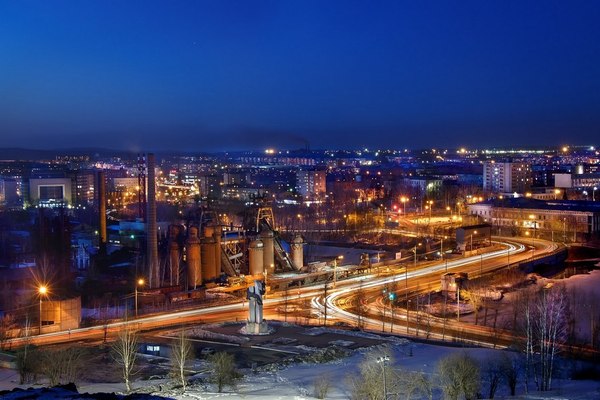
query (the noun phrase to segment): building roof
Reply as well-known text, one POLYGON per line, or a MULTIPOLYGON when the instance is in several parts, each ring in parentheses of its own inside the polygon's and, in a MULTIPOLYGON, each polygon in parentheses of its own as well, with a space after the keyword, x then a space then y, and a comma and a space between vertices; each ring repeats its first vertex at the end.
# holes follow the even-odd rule
POLYGON ((505 208, 512 208, 535 209, 562 211, 597 212, 600 213, 600 202, 596 202, 577 200, 541 200, 522 197, 516 198, 505 198, 501 199, 497 198, 485 201, 477 204, 491 205, 492 207, 505 208))

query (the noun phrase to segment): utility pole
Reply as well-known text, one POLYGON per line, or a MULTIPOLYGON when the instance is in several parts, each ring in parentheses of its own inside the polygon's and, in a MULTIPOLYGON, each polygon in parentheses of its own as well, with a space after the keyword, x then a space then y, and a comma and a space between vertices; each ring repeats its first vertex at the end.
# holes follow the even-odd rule
POLYGON ((388 356, 377 357, 377 363, 381 363, 382 364, 383 376, 383 382, 384 400, 388 400, 387 387, 386 381, 385 364, 386 362, 390 360, 388 356))
POLYGON ((327 305, 328 287, 328 282, 325 282, 324 289, 324 294, 323 298, 324 304, 324 325, 326 328, 327 324, 327 305))

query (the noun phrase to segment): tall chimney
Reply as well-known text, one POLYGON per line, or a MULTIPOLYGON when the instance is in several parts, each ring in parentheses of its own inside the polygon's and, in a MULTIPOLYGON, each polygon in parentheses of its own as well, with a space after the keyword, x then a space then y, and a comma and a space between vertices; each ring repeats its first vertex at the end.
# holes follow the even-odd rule
POLYGON ((106 179, 104 171, 99 171, 97 176, 98 182, 98 198, 99 220, 99 248, 101 254, 106 254, 107 235, 106 218, 106 179))
POLYGON ((154 288, 160 286, 158 255, 157 232, 157 218, 155 192, 155 157, 153 153, 149 153, 147 157, 147 221, 146 230, 147 252, 146 256, 148 268, 148 273, 149 287, 154 288))

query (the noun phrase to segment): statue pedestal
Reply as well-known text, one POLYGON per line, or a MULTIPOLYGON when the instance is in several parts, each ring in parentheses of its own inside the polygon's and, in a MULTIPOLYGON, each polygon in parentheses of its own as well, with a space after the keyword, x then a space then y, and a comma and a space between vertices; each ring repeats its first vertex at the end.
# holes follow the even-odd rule
POLYGON ((272 330, 264 320, 260 323, 250 322, 248 321, 243 329, 243 333, 249 335, 266 335, 272 333, 272 330))

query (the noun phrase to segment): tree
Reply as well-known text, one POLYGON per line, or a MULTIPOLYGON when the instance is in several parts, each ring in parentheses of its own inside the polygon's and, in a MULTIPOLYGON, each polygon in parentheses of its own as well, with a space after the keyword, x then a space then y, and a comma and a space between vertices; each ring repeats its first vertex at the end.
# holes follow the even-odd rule
POLYGON ((37 372, 36 349, 31 343, 31 337, 29 336, 30 330, 30 323, 29 316, 27 314, 24 329, 24 344, 17 352, 15 361, 20 380, 20 384, 29 383, 35 376, 37 372))
POLYGON ((126 389, 129 393, 131 390, 131 385, 130 381, 131 377, 134 373, 134 370, 138 347, 138 333, 128 326, 125 326, 119 333, 116 340, 112 346, 114 360, 122 367, 122 376, 126 385, 126 389))
POLYGON ((211 365, 211 370, 210 381, 218 386, 218 392, 221 393, 225 385, 235 388, 237 381, 241 379, 243 375, 235 368, 234 356, 225 352, 218 352, 209 356, 208 360, 211 365))
POLYGON ((499 385, 502 375, 502 359, 495 356, 491 356, 484 360, 482 364, 483 365, 482 372, 484 378, 487 382, 489 386, 488 398, 493 399, 499 385))
POLYGON ((561 346, 565 341, 567 333, 566 315, 567 311, 567 297, 563 287, 554 287, 549 289, 543 288, 537 292, 525 306, 525 330, 526 338, 527 372, 532 372, 539 391, 551 390, 552 376, 554 369, 554 362, 561 346))
POLYGON ((388 350, 384 349, 383 351, 369 354, 359 366, 360 375, 356 376, 354 375, 348 378, 348 382, 350 386, 352 399, 369 400, 384 400, 384 372, 386 382, 385 387, 387 394, 398 393, 400 390, 400 381, 398 372, 393 367, 393 358, 388 350), (388 357, 388 361, 382 362, 377 361, 383 357, 388 357))
POLYGON ((176 379, 180 381, 184 393, 186 389, 185 369, 186 365, 192 354, 192 346, 185 329, 182 329, 175 342, 171 347, 171 361, 176 379))
POLYGON ((407 400, 414 398, 420 399, 425 398, 432 400, 433 395, 433 388, 432 383, 425 373, 421 372, 405 372, 400 374, 401 381, 401 385, 404 389, 407 400))
POLYGON ((320 375, 315 379, 314 386, 314 397, 321 399, 325 399, 329 391, 331 385, 330 376, 326 375, 320 375))
POLYGON ((51 386, 75 382, 80 376, 83 364, 83 352, 81 348, 73 347, 65 347, 67 348, 45 349, 41 349, 37 350, 38 354, 37 358, 41 371, 48 379, 51 386))
POLYGON ((516 388, 518 380, 520 368, 520 364, 518 356, 504 353, 501 360, 500 364, 501 370, 501 374, 510 391, 511 396, 515 396, 516 392, 516 388))
POLYGON ((28 343, 27 342, 24 346, 17 351, 16 356, 15 362, 17 370, 19 374, 19 384, 29 383, 35 380, 35 376, 37 375, 39 363, 37 361, 38 357, 37 356, 38 351, 37 351, 36 347, 28 343))
POLYGON ((480 381, 479 376, 480 374, 478 362, 464 352, 459 354, 453 354, 445 357, 440 360, 437 365, 437 370, 440 386, 444 394, 444 398, 448 400, 457 400, 461 394, 468 400, 476 398, 478 393, 480 381))

